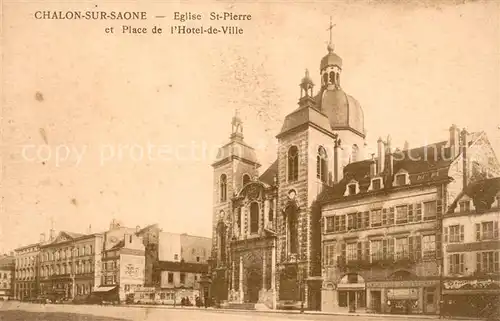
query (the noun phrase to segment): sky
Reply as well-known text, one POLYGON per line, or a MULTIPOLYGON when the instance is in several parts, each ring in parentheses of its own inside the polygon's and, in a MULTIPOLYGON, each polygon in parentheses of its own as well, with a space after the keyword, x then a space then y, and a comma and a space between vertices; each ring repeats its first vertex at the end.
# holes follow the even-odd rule
POLYGON ((307 67, 315 83, 319 84, 319 62, 328 50, 330 15, 335 25, 332 35, 336 53, 343 58, 342 88, 359 101, 364 111, 368 146, 375 146, 377 137, 391 135, 394 148, 406 142, 415 147, 447 139, 449 126, 454 123, 471 131, 485 130, 498 155, 500 148, 500 46, 499 1, 419 1, 407 2, 339 1, 332 2, 253 2, 194 1, 170 2, 83 1, 78 4, 62 1, 3 1, 2 115, 2 165, 0 221, 0 253, 38 241, 40 233, 48 233, 49 228, 83 233, 104 231, 114 217, 131 227, 157 223, 166 231, 211 236, 213 173, 211 165, 218 147, 228 141, 231 129, 230 120, 237 108, 243 120, 245 141, 256 148, 263 172, 276 158, 276 137, 285 116, 296 108, 300 92, 298 85, 307 67), (148 19, 144 21, 104 21, 36 20, 33 13, 40 10, 146 11, 148 19), (204 20, 187 22, 189 26, 239 25, 245 32, 240 35, 170 35, 170 26, 182 24, 172 19, 175 11, 201 13, 204 20), (211 11, 253 15, 250 21, 214 22, 207 19, 211 11), (138 35, 118 33, 122 25, 148 28, 148 34, 138 35), (154 26, 164 28, 161 35, 149 33, 154 26), (115 27, 115 34, 105 34, 105 28, 115 27))

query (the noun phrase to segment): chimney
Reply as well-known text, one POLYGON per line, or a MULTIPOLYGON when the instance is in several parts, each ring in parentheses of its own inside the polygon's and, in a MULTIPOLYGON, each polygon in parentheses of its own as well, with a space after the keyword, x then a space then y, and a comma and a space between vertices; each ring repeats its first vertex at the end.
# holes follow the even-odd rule
POLYGON ((457 146, 461 145, 462 152, 463 170, 462 168, 463 176, 463 188, 464 190, 467 186, 468 176, 468 164, 467 160, 468 134, 465 128, 464 128, 461 133, 460 138, 461 138, 460 145, 458 141, 457 142, 457 146))
POLYGON ((450 152, 453 159, 459 155, 460 151, 460 139, 459 141, 460 132, 459 128, 454 124, 453 123, 449 130, 449 138, 450 152))
POLYGON ((387 140, 387 145, 388 161, 388 175, 391 176, 393 175, 394 161, 394 157, 392 153, 391 142, 391 137, 392 136, 388 135, 387 140))
POLYGON ((49 235, 50 240, 54 240, 55 238, 55 231, 54 229, 50 229, 50 237, 49 235))
POLYGON ((340 139, 336 139, 334 145, 334 184, 338 183, 342 178, 343 176, 343 171, 341 165, 341 161, 340 156, 341 150, 340 146, 341 142, 340 139))
POLYGON ((45 233, 41 233, 40 236, 40 243, 44 243, 45 241, 45 233))
POLYGON ((410 142, 406 141, 404 143, 403 151, 405 151, 409 150, 409 143, 410 142))
POLYGON ((92 229, 91 224, 89 224, 88 231, 87 230, 88 234, 92 234, 92 229))
POLYGON ((378 155, 377 174, 379 174, 383 172, 384 171, 385 163, 385 145, 380 136, 377 142, 378 150, 378 155))
POLYGON ((373 152, 371 155, 371 160, 372 162, 370 164, 370 177, 372 177, 376 175, 376 169, 377 171, 376 166, 375 155, 373 152))
POLYGON ((140 226, 138 224, 136 227, 136 232, 137 234, 140 230, 140 226))

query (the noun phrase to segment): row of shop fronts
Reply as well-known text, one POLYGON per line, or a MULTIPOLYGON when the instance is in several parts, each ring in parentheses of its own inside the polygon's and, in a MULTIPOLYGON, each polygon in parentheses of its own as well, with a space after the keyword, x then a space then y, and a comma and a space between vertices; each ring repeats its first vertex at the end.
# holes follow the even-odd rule
POLYGON ((500 279, 486 278, 481 279, 471 278, 446 279, 441 283, 439 279, 416 280, 386 280, 365 282, 361 276, 354 274, 344 276, 338 284, 330 283, 325 283, 322 292, 322 311, 331 312, 362 312, 388 314, 445 314, 455 316, 475 317, 484 316, 500 309, 500 279))

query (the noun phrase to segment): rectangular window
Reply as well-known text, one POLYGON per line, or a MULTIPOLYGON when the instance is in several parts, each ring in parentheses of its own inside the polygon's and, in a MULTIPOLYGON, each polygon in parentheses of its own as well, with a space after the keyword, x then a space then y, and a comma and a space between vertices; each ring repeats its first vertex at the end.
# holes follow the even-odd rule
POLYGON ((171 284, 174 282, 174 276, 172 272, 169 272, 168 275, 168 283, 171 284))
POLYGON ((397 186, 401 186, 406 185, 406 175, 404 174, 398 174, 396 177, 396 184, 397 186))
POLYGON ((333 216, 329 216, 331 217, 326 217, 326 232, 332 232, 334 231, 335 223, 334 225, 335 219, 337 217, 333 216))
POLYGON ((382 225, 382 213, 381 209, 376 209, 378 210, 372 210, 371 213, 371 226, 374 227, 378 227, 382 225))
POLYGON ((481 224, 482 230, 482 235, 481 239, 484 240, 494 239, 493 238, 493 230, 494 222, 492 221, 488 222, 484 222, 481 224))
POLYGON ((375 190, 380 190, 381 188, 381 179, 374 179, 372 182, 372 189, 375 190))
POLYGON ((370 242, 371 248, 371 252, 372 262, 376 261, 383 260, 384 256, 383 255, 383 241, 381 240, 375 240, 377 241, 372 241, 370 242))
POLYGON ((185 273, 180 273, 180 283, 183 284, 185 283, 186 276, 185 273))
POLYGON ((330 266, 334 265, 335 254, 335 250, 336 244, 326 244, 324 248, 324 265, 326 266, 330 266))
POLYGON ((346 261, 352 261, 357 260, 357 247, 358 249, 357 243, 348 243, 346 246, 346 261))
POLYGON ((460 208, 460 212, 469 212, 470 210, 470 201, 468 200, 466 201, 460 201, 459 204, 460 208))
POLYGON ((396 224, 400 224, 407 223, 408 221, 408 209, 407 205, 402 205, 404 206, 400 206, 396 207, 396 224))
POLYGON ((425 235, 422 237, 423 251, 423 255, 424 259, 431 259, 435 258, 436 250, 436 242, 435 235, 425 235))
POLYGON ((437 205, 436 201, 433 201, 429 202, 425 202, 424 205, 424 210, 423 217, 424 215, 424 220, 431 220, 436 218, 437 209, 437 205))
POLYGON ((454 226, 449 226, 448 230, 449 232, 449 243, 457 243, 461 242, 461 226, 459 225, 452 225, 454 226))
POLYGON ((396 259, 402 259, 409 258, 409 249, 408 238, 406 237, 404 238, 396 238, 395 243, 395 253, 396 259))
POLYGON ((451 274, 460 274, 464 273, 464 258, 465 258, 464 254, 453 254, 448 256, 449 272, 451 274))

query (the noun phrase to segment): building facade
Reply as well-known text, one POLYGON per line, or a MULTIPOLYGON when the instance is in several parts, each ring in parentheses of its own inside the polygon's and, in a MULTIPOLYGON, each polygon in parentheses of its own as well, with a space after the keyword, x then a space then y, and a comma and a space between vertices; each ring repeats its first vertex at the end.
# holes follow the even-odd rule
POLYGON ((214 267, 212 288, 219 301, 262 303, 271 308, 302 305, 318 311, 321 307, 321 241, 320 214, 312 211, 319 192, 342 176, 344 166, 363 157, 365 136, 363 111, 356 99, 344 92, 341 86, 342 60, 334 51, 330 43, 327 55, 321 59, 319 71, 321 82, 319 91, 314 94, 314 84, 307 70, 300 84, 300 95, 297 108, 285 117, 282 128, 276 137, 278 141, 277 159, 259 178, 258 173, 259 164, 254 149, 244 142, 242 120, 237 116, 233 117, 230 142, 222 147, 214 165, 213 250, 214 267))
POLYGON ((39 261, 40 243, 36 243, 18 248, 14 250, 15 256, 14 290, 14 297, 18 300, 27 300, 35 298, 40 293, 39 282, 39 261))
POLYGON ((99 276, 101 272, 100 264, 101 260, 102 234, 82 234, 64 231, 61 231, 53 240, 41 245, 39 257, 40 292, 42 295, 64 299, 78 299, 86 296, 91 293, 95 285, 99 284, 100 280, 99 276))
POLYGON ((196 297, 204 298, 204 292, 201 288, 200 283, 202 276, 207 274, 208 270, 208 261, 211 251, 212 240, 209 238, 176 233, 160 232, 158 239, 158 259, 153 265, 154 280, 160 280, 155 288, 169 297, 168 304, 180 304, 182 298, 187 297, 193 304, 196 297))
POLYGON ((500 294, 500 241, 498 232, 500 213, 500 178, 478 180, 466 186, 456 199, 452 203, 443 218, 443 253, 444 262, 442 287, 443 293, 443 303, 448 313, 459 316, 477 317, 481 316, 485 317, 495 309, 499 310, 500 294))
POLYGON ((359 310, 380 313, 415 313, 436 314, 440 312, 441 290, 441 272, 448 267, 443 261, 442 242, 447 240, 447 228, 443 229, 443 216, 460 187, 477 179, 476 171, 490 177, 499 176, 500 166, 483 133, 467 133, 464 129, 460 136, 456 126, 451 126, 449 140, 413 149, 392 151, 389 137, 385 143, 379 138, 377 158, 351 163, 345 167, 343 179, 325 190, 320 198, 323 221, 323 268, 322 311, 354 311, 359 310), (486 159, 480 155, 489 155, 486 159))
POLYGON ((0 257, 0 300, 8 300, 14 298, 14 282, 15 260, 14 255, 5 255, 0 257))

